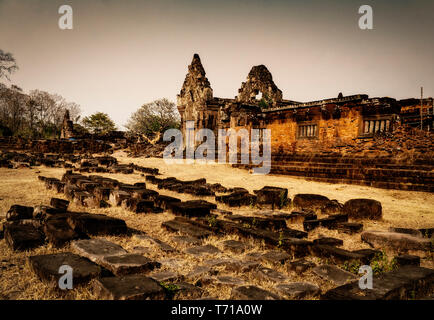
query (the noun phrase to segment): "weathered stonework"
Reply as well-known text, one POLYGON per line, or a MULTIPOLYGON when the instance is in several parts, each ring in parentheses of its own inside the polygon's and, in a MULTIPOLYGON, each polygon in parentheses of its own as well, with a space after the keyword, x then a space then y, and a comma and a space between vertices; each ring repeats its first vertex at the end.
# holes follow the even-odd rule
POLYGON ((182 88, 178 98, 178 109, 181 115, 184 137, 186 133, 186 121, 193 120, 195 125, 195 130, 206 128, 216 131, 221 128, 246 129, 258 128, 265 129, 271 129, 272 151, 294 152, 300 150, 310 149, 315 150, 327 148, 351 142, 355 139, 372 137, 375 133, 392 131, 394 124, 397 120, 400 110, 399 102, 391 98, 371 98, 363 94, 344 96, 340 92, 339 97, 304 103, 282 99, 282 92, 276 85, 269 70, 263 65, 253 66, 238 92, 238 96, 234 99, 225 99, 213 97, 213 92, 202 65, 199 56, 195 54, 182 88))
POLYGON ((61 139, 65 139, 74 138, 75 136, 74 130, 73 127, 73 123, 70 119, 70 117, 69 110, 66 110, 63 121, 61 132, 61 139))

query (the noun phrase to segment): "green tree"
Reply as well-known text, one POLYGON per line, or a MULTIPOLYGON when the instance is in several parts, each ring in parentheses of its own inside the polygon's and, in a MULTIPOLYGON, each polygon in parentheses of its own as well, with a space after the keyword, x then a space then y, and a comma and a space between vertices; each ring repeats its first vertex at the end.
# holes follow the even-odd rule
POLYGON ((83 118, 82 123, 84 127, 92 133, 97 134, 105 134, 111 131, 116 130, 116 128, 115 124, 106 113, 98 112, 95 113, 88 117, 83 118))
POLYGON ((163 98, 143 105, 137 111, 133 113, 125 126, 128 129, 130 133, 148 136, 152 136, 158 133, 161 133, 170 128, 179 128, 180 124, 179 114, 175 104, 167 99, 163 98))

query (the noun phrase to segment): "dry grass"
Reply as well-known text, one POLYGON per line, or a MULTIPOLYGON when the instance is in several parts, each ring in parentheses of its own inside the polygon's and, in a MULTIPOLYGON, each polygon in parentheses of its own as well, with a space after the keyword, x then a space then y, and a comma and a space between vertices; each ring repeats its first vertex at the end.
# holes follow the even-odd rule
MULTIPOLYGON (((227 187, 243 187, 251 191, 261 188, 266 185, 278 186, 288 188, 290 198, 299 193, 318 193, 343 202, 350 199, 363 197, 376 199, 382 202, 384 220, 376 222, 364 221, 365 229, 387 229, 390 225, 420 228, 434 225, 434 195, 426 193, 376 189, 367 187, 310 182, 283 176, 252 176, 248 172, 223 165, 167 165, 160 159, 127 158, 124 153, 119 152, 115 155, 121 163, 135 163, 140 165, 159 168, 163 177, 174 176, 180 179, 190 180, 205 177, 209 183, 220 183, 227 187)), ((217 254, 197 257, 184 253, 186 246, 178 244, 172 240, 176 234, 168 232, 160 226, 162 222, 173 219, 173 215, 166 212, 159 214, 135 214, 118 207, 99 209, 87 209, 71 204, 70 210, 105 214, 125 220, 128 226, 145 232, 150 236, 159 239, 175 248, 175 252, 168 253, 161 250, 158 245, 139 237, 105 237, 109 240, 119 244, 131 252, 137 247, 147 247, 146 256, 159 261, 166 261, 160 270, 171 270, 185 276, 197 266, 205 265, 208 260, 222 258, 244 260, 247 253, 265 251, 263 244, 251 239, 241 239, 233 235, 227 235, 222 237, 212 236, 204 240, 202 244, 211 244, 222 250, 220 242, 230 239, 242 241, 248 245, 248 251, 239 255, 222 251, 217 254), (166 263, 172 259, 172 263, 166 263)), ((68 246, 60 250, 47 246, 21 253, 11 252, 7 247, 4 241, 0 241, 1 268, 0 272, 0 299, 96 299, 90 285, 77 288, 65 294, 51 289, 38 280, 26 264, 26 257, 30 255, 68 251, 68 246)), ((18 204, 34 206, 40 204, 48 205, 51 197, 65 198, 63 194, 57 194, 53 191, 45 189, 44 185, 37 178, 38 174, 46 176, 60 178, 65 170, 41 167, 34 169, 22 169, 16 170, 0 169, 0 220, 12 204, 18 204)), ((309 233, 309 239, 315 239, 320 235, 340 238, 344 240, 343 248, 352 250, 369 247, 360 241, 360 235, 346 235, 333 230, 319 228, 309 233)), ((262 265, 272 268, 286 275, 290 281, 308 281, 319 285, 323 291, 332 288, 332 284, 319 278, 311 272, 306 272, 301 276, 287 271, 285 265, 273 265, 263 262, 262 265)), ((275 292, 274 287, 276 283, 260 280, 255 275, 254 271, 238 274, 218 266, 219 275, 231 275, 250 283, 275 292)), ((204 295, 220 299, 230 298, 231 287, 211 283, 204 286, 204 295)), ((99 174, 127 183, 143 182, 144 178, 138 173, 128 175, 120 174, 99 174)), ((250 215, 259 209, 247 207, 236 209, 219 204, 219 208, 232 211, 236 213, 250 215)), ((163 194, 187 200, 198 198, 189 195, 163 190, 158 191, 163 194)), ((291 228, 302 230, 301 224, 291 224, 291 228)), ((423 260, 423 264, 432 267, 432 261, 423 260)), ((319 259, 309 257, 306 259, 319 263, 319 259)), ((203 197, 207 201, 215 202, 212 197, 203 197)), ((148 184, 148 188, 156 190, 156 186, 148 184)), ((198 279, 186 279, 192 283, 198 279)))

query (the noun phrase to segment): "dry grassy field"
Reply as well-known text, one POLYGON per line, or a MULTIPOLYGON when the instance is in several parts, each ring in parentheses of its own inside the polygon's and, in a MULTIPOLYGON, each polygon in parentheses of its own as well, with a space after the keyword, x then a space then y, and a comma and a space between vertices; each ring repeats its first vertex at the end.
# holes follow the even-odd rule
MULTIPOLYGON (((283 176, 260 176, 250 175, 247 171, 220 164, 166 164, 162 159, 152 158, 128 158, 124 152, 114 154, 120 163, 135 163, 142 166, 158 168, 163 177, 173 176, 181 180, 191 180, 205 177, 209 183, 220 183, 226 187, 244 187, 251 192, 267 185, 287 188, 291 199, 296 193, 317 193, 342 202, 355 198, 368 198, 381 201, 383 209, 383 219, 379 221, 364 221, 364 229, 387 230, 389 226, 415 228, 432 227, 434 223, 434 195, 428 193, 378 189, 361 186, 321 183, 283 176)), ((125 220, 128 226, 145 232, 149 235, 159 239, 176 248, 176 252, 165 252, 157 245, 148 240, 137 237, 104 237, 121 245, 130 252, 140 249, 145 255, 162 263, 162 270, 172 270, 184 276, 199 265, 204 265, 213 258, 242 258, 232 253, 225 253, 221 247, 221 241, 229 239, 242 240, 248 245, 248 249, 242 256, 254 252, 264 252, 264 246, 257 241, 241 239, 232 235, 221 237, 213 236, 204 240, 203 244, 211 244, 222 250, 220 253, 205 257, 196 257, 184 253, 184 247, 173 241, 173 234, 160 227, 161 223, 175 217, 167 212, 156 214, 135 214, 118 207, 99 209, 90 209, 77 206, 71 202, 70 210, 105 214, 125 220)), ((12 252, 6 245, 4 240, 0 240, 0 299, 95 299, 91 284, 65 293, 53 290, 39 281, 26 264, 26 256, 70 250, 68 246, 59 250, 46 245, 37 249, 20 253, 12 252)), ((42 204, 47 206, 52 197, 66 198, 65 196, 45 189, 44 184, 37 179, 38 175, 60 178, 65 170, 54 168, 39 167, 30 169, 0 169, 0 220, 4 220, 7 211, 12 204, 34 206, 42 204)), ((344 240, 343 248, 354 250, 370 247, 360 240, 360 234, 349 235, 322 228, 309 232, 309 240, 314 239, 321 235, 339 238, 344 240)), ((310 272, 305 273, 302 277, 287 271, 285 265, 267 265, 285 274, 293 281, 308 281, 319 285, 323 292, 334 286, 310 272)), ((250 272, 235 274, 222 269, 219 274, 235 276, 246 283, 255 284, 265 289, 273 290, 274 283, 260 280, 250 272)), ((229 299, 231 287, 212 283, 205 286, 202 297, 211 297, 219 299, 229 299)), ((127 183, 144 182, 144 177, 137 173, 131 174, 100 174, 127 183)), ((252 215, 257 209, 249 207, 230 208, 218 203, 219 208, 241 214, 252 215)), ((166 190, 159 190, 160 194, 172 196, 185 200, 198 199, 195 197, 166 190)), ((432 258, 422 260, 421 265, 434 268, 432 258)), ((302 230, 302 224, 293 224, 291 228, 302 230)), ((204 197, 206 201, 215 202, 214 197, 204 197)), ((155 185, 147 184, 147 188, 157 190, 155 185)), ((318 263, 319 259, 312 257, 306 258, 318 263)), ((291 211, 291 207, 281 211, 291 211)), ((195 279, 188 281, 194 283, 195 279)))

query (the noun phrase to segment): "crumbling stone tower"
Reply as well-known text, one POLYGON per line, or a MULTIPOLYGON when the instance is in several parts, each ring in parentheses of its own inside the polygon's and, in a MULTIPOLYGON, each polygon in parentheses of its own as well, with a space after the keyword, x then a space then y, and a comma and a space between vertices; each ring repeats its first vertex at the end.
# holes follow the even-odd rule
POLYGON ((179 95, 177 97, 177 105, 181 117, 182 130, 185 134, 186 124, 187 121, 194 121, 195 129, 207 128, 211 129, 215 128, 218 109, 210 105, 213 99, 213 92, 198 54, 194 54, 192 62, 188 67, 188 72, 179 95))
POLYGON ((66 110, 64 116, 61 132, 61 134, 60 138, 63 139, 67 139, 75 137, 75 135, 73 127, 73 123, 70 119, 70 117, 69 110, 66 110))
POLYGON ((248 103, 254 103, 262 98, 268 102, 271 106, 275 106, 282 101, 282 92, 275 84, 273 80, 272 75, 267 68, 263 65, 253 66, 249 73, 246 82, 242 83, 241 87, 238 91, 237 102, 248 103), (259 95, 262 94, 262 97, 259 95))

